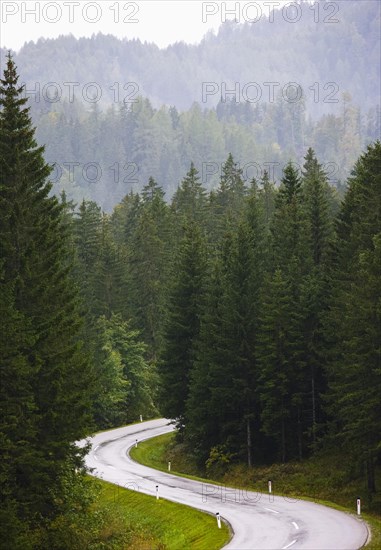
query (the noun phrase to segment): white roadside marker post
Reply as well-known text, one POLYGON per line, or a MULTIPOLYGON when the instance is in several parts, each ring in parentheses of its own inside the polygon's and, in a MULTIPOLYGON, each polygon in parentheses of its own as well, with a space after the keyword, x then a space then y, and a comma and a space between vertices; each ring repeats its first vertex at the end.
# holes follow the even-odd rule
POLYGON ((171 469, 171 461, 168 461, 168 470, 170 473, 171 469))
POLYGON ((217 524, 219 529, 221 529, 221 521, 220 514, 218 511, 216 514, 217 524))
POLYGON ((357 515, 361 515, 361 500, 359 496, 357 499, 357 515))
POLYGON ((156 500, 159 500, 159 487, 160 486, 156 485, 156 500))
POLYGON ((141 414, 140 416, 140 422, 144 421, 143 420, 143 418, 141 414))
POLYGON ((135 444, 135 448, 137 448, 138 444, 138 439, 136 439, 135 444))
POLYGON ((268 484, 269 500, 271 502, 273 502, 272 487, 272 481, 270 480, 268 480, 268 484))

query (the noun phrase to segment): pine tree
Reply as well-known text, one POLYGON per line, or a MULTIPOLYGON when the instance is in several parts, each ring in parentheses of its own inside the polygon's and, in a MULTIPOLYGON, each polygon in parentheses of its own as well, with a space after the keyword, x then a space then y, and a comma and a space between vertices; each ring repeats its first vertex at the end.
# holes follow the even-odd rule
POLYGON ((179 254, 174 266, 173 282, 168 301, 168 316, 165 328, 163 349, 159 366, 159 371, 161 375, 161 412, 166 416, 178 420, 180 426, 184 425, 186 403, 189 393, 190 374, 194 366, 195 352, 195 345, 199 335, 201 310, 204 298, 204 283, 206 275, 206 254, 205 245, 199 228, 194 222, 190 222, 185 229, 184 236, 180 244, 179 254))
POLYGON ((322 334, 322 318, 328 305, 329 278, 327 268, 327 262, 331 244, 333 240, 333 221, 330 211, 330 189, 328 184, 327 177, 317 159, 313 150, 309 148, 306 155, 302 175, 303 208, 307 232, 306 250, 310 259, 310 267, 301 284, 301 304, 306 366, 306 392, 303 409, 307 414, 308 419, 305 423, 309 439, 316 443, 318 425, 322 424, 323 418, 321 402, 321 396, 326 390, 326 384, 323 367, 325 352, 325 346, 322 334))
MULTIPOLYGON (((311 263, 307 245, 306 232, 306 222, 302 206, 302 183, 297 171, 290 162, 286 167, 276 199, 275 210, 270 226, 272 255, 270 263, 270 279, 268 290, 269 296, 263 296, 262 308, 266 310, 269 302, 274 309, 276 297, 271 296, 272 291, 278 293, 284 285, 287 298, 293 306, 289 313, 284 329, 285 338, 283 355, 280 361, 282 374, 286 385, 290 390, 291 394, 281 402, 278 398, 278 415, 280 408, 287 413, 282 414, 281 447, 282 460, 294 456, 302 458, 304 445, 303 440, 303 434, 308 425, 303 413, 303 404, 308 391, 307 384, 307 358, 303 336, 304 330, 303 305, 301 301, 303 283, 310 269, 311 263), (287 437, 283 434, 287 432, 287 437)), ((271 380, 271 371, 270 375, 264 374, 263 383, 271 380)), ((276 318, 268 321, 276 324, 276 318)), ((276 345, 276 330, 273 345, 276 345)), ((276 317, 277 311, 271 313, 276 317)), ((272 315, 269 311, 265 315, 272 315)))
POLYGON ((294 408, 293 397, 298 388, 293 361, 293 342, 294 338, 292 316, 292 299, 289 286, 278 268, 273 276, 266 281, 262 291, 262 304, 259 333, 257 339, 256 355, 259 367, 259 386, 258 391, 261 403, 261 418, 263 430, 267 435, 273 437, 277 444, 278 454, 277 458, 284 462, 292 456, 293 433, 295 429, 292 421, 294 408))
POLYGON ((235 226, 243 210, 245 198, 247 194, 247 189, 243 179, 242 170, 235 161, 231 152, 222 167, 222 172, 218 189, 210 194, 210 199, 211 215, 209 232, 214 243, 220 241, 226 231, 228 231, 235 226))
POLYGON ((172 204, 172 208, 180 225, 186 220, 192 220, 200 224, 205 224, 207 212, 207 202, 206 191, 200 181, 197 170, 192 162, 189 170, 173 197, 172 204))
POLYGON ((219 253, 214 260, 214 272, 208 287, 207 296, 201 320, 200 336, 197 344, 195 366, 192 371, 187 413, 188 422, 185 432, 188 440, 197 451, 204 462, 213 447, 222 445, 226 452, 244 458, 251 466, 254 456, 260 457, 259 440, 256 433, 259 422, 259 410, 256 394, 257 371, 254 350, 258 325, 259 293, 263 275, 263 222, 256 192, 253 188, 246 207, 245 216, 234 232, 226 234, 219 253))
POLYGON ((301 181, 298 172, 290 162, 284 170, 284 174, 279 189, 276 199, 276 206, 272 226, 273 242, 275 257, 275 264, 286 271, 291 257, 298 258, 301 256, 301 242, 303 238, 303 230, 301 226, 302 216, 302 212, 301 205, 302 201, 301 186, 301 181))
POLYGON ((97 261, 94 266, 93 273, 93 290, 97 306, 94 312, 97 316, 104 315, 109 319, 113 313, 123 313, 125 310, 123 299, 127 291, 127 287, 125 279, 125 270, 126 254, 122 247, 117 245, 111 234, 111 223, 110 218, 107 214, 103 214, 102 219, 100 242, 97 261))
POLYGON ((75 269, 76 278, 79 283, 83 300, 89 313, 94 316, 101 314, 95 290, 95 286, 98 275, 96 267, 99 261, 102 239, 102 215, 100 207, 93 201, 90 202, 83 200, 79 207, 78 213, 74 216, 73 227, 76 254, 75 269))
POLYGON ((216 256, 210 268, 210 275, 205 282, 205 298, 200 319, 200 329, 195 348, 195 360, 190 374, 189 393, 186 404, 186 418, 185 437, 194 455, 203 467, 209 456, 211 448, 221 443, 220 427, 224 420, 219 409, 220 401, 212 401, 212 388, 220 383, 214 379, 215 366, 220 364, 222 353, 219 344, 224 335, 223 320, 224 307, 222 303, 224 292, 224 286, 221 269, 221 258, 216 256))
POLYGON ((313 261, 315 266, 320 266, 326 259, 329 243, 332 238, 332 222, 329 215, 329 189, 327 177, 317 159, 313 150, 309 148, 305 157, 305 162, 302 173, 302 187, 305 213, 307 218, 308 226, 308 243, 312 253, 313 261))
POLYGON ((11 434, 5 425, 5 431, 11 440, 11 445, 17 447, 17 458, 11 480, 12 492, 16 499, 20 518, 31 520, 56 514, 59 510, 59 504, 52 495, 59 491, 61 474, 68 462, 80 466, 82 453, 73 443, 86 435, 89 423, 90 395, 92 381, 90 367, 78 340, 80 325, 78 313, 78 297, 71 273, 66 237, 63 232, 62 209, 56 198, 50 196, 51 185, 46 181, 52 169, 43 161, 44 148, 37 146, 26 100, 22 95, 14 62, 9 54, 0 89, 0 206, 2 214, 0 225, 1 261, 3 268, 2 284, 6 290, 9 319, 3 319, 8 327, 13 315, 15 324, 13 337, 16 343, 13 359, 2 362, 2 379, 7 383, 2 389, 2 400, 14 403, 14 410, 19 409, 25 429, 24 434, 19 428, 11 434), (20 388, 11 387, 20 378, 20 388), (21 326, 25 334, 20 341, 21 326))
POLYGON ((166 282, 171 263, 170 249, 172 236, 171 231, 169 206, 165 203, 163 189, 156 183, 154 179, 150 178, 142 193, 142 200, 136 222, 136 226, 127 245, 128 263, 128 278, 130 285, 128 300, 130 304, 134 325, 142 332, 142 336, 148 347, 148 354, 151 359, 156 360, 162 343, 162 322, 165 310, 166 294, 166 282))
POLYGON ((261 180, 261 186, 260 197, 262 206, 265 216, 265 222, 268 227, 271 221, 274 212, 275 204, 275 191, 274 184, 270 181, 268 172, 265 169, 263 176, 261 180))
POLYGON ((341 209, 337 229, 336 259, 332 270, 334 279, 331 306, 326 318, 326 337, 331 345, 328 368, 329 394, 329 412, 336 421, 335 434, 346 448, 351 462, 366 464, 368 488, 371 495, 375 490, 374 464, 380 449, 380 434, 381 380, 380 371, 381 357, 380 308, 381 292, 380 283, 381 265, 380 261, 381 177, 381 145, 379 141, 367 148, 357 162, 351 176, 347 193, 341 209))

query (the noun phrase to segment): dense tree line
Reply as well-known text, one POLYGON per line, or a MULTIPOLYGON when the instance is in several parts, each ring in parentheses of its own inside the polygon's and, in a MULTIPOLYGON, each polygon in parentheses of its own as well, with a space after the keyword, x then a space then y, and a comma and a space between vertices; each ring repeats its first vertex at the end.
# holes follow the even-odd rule
POLYGON ((162 377, 161 411, 176 419, 190 448, 201 462, 234 459, 248 462, 281 461, 306 457, 319 447, 341 440, 354 463, 366 463, 369 491, 375 491, 374 466, 379 459, 380 407, 380 274, 379 253, 381 192, 380 177, 381 145, 379 141, 369 147, 355 165, 344 200, 340 205, 313 150, 308 149, 301 173, 289 163, 277 190, 265 178, 260 182, 244 182, 231 156, 226 161, 219 189, 210 195, 206 221, 197 225, 189 215, 174 276, 175 292, 169 295, 168 316, 159 371, 162 377))
MULTIPOLYGON (((380 274, 377 270, 380 196, 380 141, 368 147, 355 165, 342 203, 312 148, 307 149, 301 170, 289 162, 278 185, 265 173, 261 179, 247 181, 231 153, 223 164, 219 187, 208 193, 193 162, 168 204, 163 190, 151 177, 141 194, 130 192, 111 214, 102 214, 92 232, 100 234, 106 224, 115 262, 107 261, 109 280, 115 269, 119 277, 107 288, 101 285, 103 270, 89 269, 83 281, 92 274, 91 293, 99 289, 103 308, 95 313, 110 316, 114 312, 141 332, 152 384, 147 391, 160 412, 176 420, 184 440, 202 464, 227 460, 244 460, 250 464, 308 458, 312 452, 340 439, 351 448, 350 458, 367 464, 370 490, 374 490, 374 466, 379 457, 379 310, 380 274)), ((76 227, 85 209, 98 209, 94 203, 83 202, 72 222, 76 227)), ((142 400, 139 404, 141 410, 148 406, 142 400)))
POLYGON ((92 105, 76 100, 73 104, 67 101, 37 103, 31 98, 33 120, 37 127, 37 139, 46 145, 46 159, 55 166, 51 177, 56 195, 63 191, 77 203, 83 199, 96 201, 108 213, 130 190, 141 193, 150 176, 154 178, 165 191, 167 200, 172 198, 180 181, 192 162, 198 170, 202 185, 208 190, 215 189, 219 183, 223 164, 230 152, 243 170, 244 179, 261 178, 266 169, 272 179, 280 180, 284 168, 290 159, 302 166, 307 143, 311 145, 326 170, 330 183, 342 188, 353 164, 365 146, 381 136, 379 107, 375 107, 366 112, 353 103, 348 94, 339 96, 341 109, 336 114, 325 114, 315 120, 307 115, 304 99, 288 102, 279 91, 273 102, 260 101, 256 107, 241 99, 229 97, 219 102, 215 109, 196 102, 186 111, 180 112, 174 107, 154 108, 149 99, 139 96, 133 104, 116 103, 102 112, 97 104, 92 105))

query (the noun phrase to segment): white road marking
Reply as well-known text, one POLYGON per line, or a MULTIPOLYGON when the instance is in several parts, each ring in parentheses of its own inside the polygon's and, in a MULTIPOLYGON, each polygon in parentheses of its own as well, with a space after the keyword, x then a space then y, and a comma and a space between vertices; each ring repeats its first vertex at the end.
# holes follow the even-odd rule
POLYGON ((290 543, 288 545, 284 546, 282 550, 285 550, 289 548, 294 544, 295 544, 296 540, 296 539, 294 540, 290 543))
POLYGON ((272 509, 267 508, 263 508, 266 510, 276 514, 279 514, 279 512, 272 509))
POLYGON ((292 523, 294 527, 298 530, 299 530, 299 527, 297 523, 293 521, 292 523))

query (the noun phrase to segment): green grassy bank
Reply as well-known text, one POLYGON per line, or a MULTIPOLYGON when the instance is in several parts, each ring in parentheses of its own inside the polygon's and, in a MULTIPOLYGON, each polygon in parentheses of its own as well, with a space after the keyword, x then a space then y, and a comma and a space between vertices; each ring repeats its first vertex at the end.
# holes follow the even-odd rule
POLYGON ((211 515, 197 511, 187 506, 177 504, 161 499, 157 500, 153 497, 121 488, 105 482, 93 481, 100 484, 100 491, 95 512, 100 516, 107 518, 98 536, 99 540, 99 548, 114 548, 120 550, 179 550, 183 549, 206 550, 216 550, 223 547, 230 538, 229 528, 224 523, 221 529, 217 528, 216 519, 211 515))

